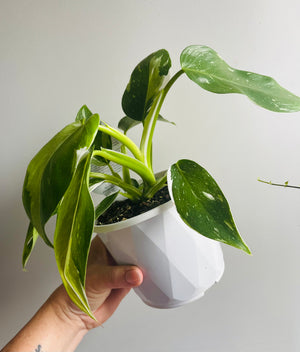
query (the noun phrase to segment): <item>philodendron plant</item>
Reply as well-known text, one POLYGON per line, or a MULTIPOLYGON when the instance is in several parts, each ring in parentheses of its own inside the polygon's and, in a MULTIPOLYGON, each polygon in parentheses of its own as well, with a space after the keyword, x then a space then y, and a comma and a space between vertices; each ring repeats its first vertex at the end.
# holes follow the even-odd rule
POLYGON ((119 122, 118 129, 111 126, 85 105, 79 111, 75 120, 60 131, 37 153, 28 166, 23 189, 23 203, 30 222, 23 253, 23 266, 25 266, 38 237, 42 237, 45 243, 54 249, 57 265, 64 285, 70 297, 81 310, 92 316, 85 293, 85 282, 87 262, 95 219, 113 204, 118 194, 135 202, 151 198, 168 183, 169 192, 179 215, 186 224, 204 236, 238 248, 250 253, 249 249, 240 236, 234 223, 229 206, 222 192, 210 174, 202 167, 192 160, 180 160, 169 167, 169 171, 157 179, 152 166, 152 143, 154 131, 158 120, 169 122, 160 115, 161 108, 170 89, 180 76, 184 75, 204 89, 214 93, 237 93, 244 94, 261 107, 277 112, 292 112, 300 110, 300 98, 287 91, 271 78, 253 73, 234 69, 225 63, 214 50, 206 46, 188 46, 180 55, 181 70, 168 79, 171 62, 168 52, 164 49, 154 52, 139 63, 133 71, 122 98, 122 106, 125 116, 119 122), (92 188, 99 183, 112 183, 118 190, 104 197, 100 204, 95 206, 91 197, 92 188), (128 130, 139 124, 143 126, 139 145, 127 136, 128 130), (45 225, 52 216, 57 216, 53 243, 46 234, 45 225), (93 165, 106 167, 109 172, 97 172, 93 165), (120 142, 120 150, 115 150, 112 146, 112 140, 120 142), (117 172, 115 167, 118 163, 122 172, 117 172))

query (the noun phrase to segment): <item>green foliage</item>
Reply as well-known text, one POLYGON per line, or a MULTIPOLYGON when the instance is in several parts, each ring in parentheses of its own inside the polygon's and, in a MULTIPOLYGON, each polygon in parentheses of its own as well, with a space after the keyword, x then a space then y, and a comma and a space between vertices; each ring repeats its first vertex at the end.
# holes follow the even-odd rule
POLYGON ((172 165, 170 169, 171 177, 170 189, 177 211, 185 223, 204 236, 230 245, 243 250, 250 254, 250 251, 243 241, 238 232, 232 217, 228 203, 220 188, 210 174, 202 167, 193 161, 189 160, 179 160, 177 163, 172 165))
POLYGON ((57 214, 57 220, 54 238, 54 250, 58 268, 65 287, 72 300, 83 311, 92 316, 85 293, 85 281, 87 261, 95 218, 109 208, 119 195, 137 201, 150 198, 168 183, 169 190, 178 212, 184 222, 202 235, 238 248, 250 253, 249 249, 240 236, 233 220, 228 203, 218 185, 207 171, 193 161, 181 160, 171 166, 168 179, 166 173, 156 178, 152 166, 152 141, 157 120, 169 122, 161 116, 160 112, 166 96, 170 89, 180 76, 185 75, 204 89, 218 94, 231 93, 243 94, 262 107, 276 112, 292 112, 300 110, 300 99, 280 86, 272 78, 250 72, 233 69, 219 57, 215 51, 205 46, 188 46, 180 56, 181 70, 168 79, 171 62, 168 52, 164 49, 154 52, 139 63, 133 71, 122 98, 122 106, 125 116, 120 121, 117 129, 104 122, 85 105, 81 107, 74 122, 68 125, 52 138, 36 155, 29 164, 23 185, 23 204, 30 221, 23 252, 23 265, 25 266, 39 235, 49 246, 53 246, 45 232, 45 225, 52 215, 57 214), (115 187, 111 194, 103 194, 103 200, 95 209, 90 194, 94 186, 103 183, 109 183, 115 187), (125 134, 138 124, 142 124, 142 134, 138 145, 125 134), (131 175, 133 171, 141 181, 137 182, 131 175), (120 148, 115 150, 113 141, 118 141, 120 148))
POLYGON ((277 112, 288 112, 299 111, 300 107, 300 98, 294 95, 279 85, 275 80, 270 77, 250 72, 235 69, 229 66, 226 62, 221 59, 215 51, 208 47, 204 46, 190 46, 183 51, 180 59, 182 68, 189 78, 203 88, 209 91, 222 94, 229 93, 235 93, 244 94, 257 104, 266 109, 277 112))
POLYGON ((74 175, 64 196, 57 213, 57 222, 54 237, 54 249, 57 265, 64 284, 68 293, 74 302, 87 314, 92 315, 90 311, 84 288, 87 262, 94 222, 94 208, 89 189, 89 183, 90 161, 92 153, 86 152, 79 161, 74 175))

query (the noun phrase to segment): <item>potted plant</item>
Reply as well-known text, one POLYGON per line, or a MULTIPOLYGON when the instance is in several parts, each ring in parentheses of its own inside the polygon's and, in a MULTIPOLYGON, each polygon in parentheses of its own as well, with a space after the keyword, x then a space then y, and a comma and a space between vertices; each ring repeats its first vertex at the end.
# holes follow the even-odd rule
MULTIPOLYGON (((249 72, 234 69, 226 64, 213 49, 205 46, 188 46, 180 55, 181 70, 169 79, 168 75, 172 63, 167 50, 159 50, 153 53, 140 62, 133 71, 122 99, 122 107, 126 116, 121 119, 117 129, 100 120, 99 115, 92 113, 86 105, 80 109, 75 120, 60 131, 38 152, 29 164, 24 182, 23 193, 23 204, 30 221, 23 252, 23 266, 25 266, 38 237, 42 237, 45 243, 54 249, 57 265, 64 285, 71 298, 80 309, 92 316, 85 294, 85 280, 87 260, 93 231, 107 233, 101 237, 109 246, 109 240, 117 226, 117 232, 132 225, 136 226, 136 220, 130 219, 116 225, 104 223, 95 226, 95 220, 117 205, 120 197, 128 200, 120 204, 127 204, 129 200, 131 205, 149 203, 162 193, 169 193, 171 200, 160 207, 150 210, 150 215, 140 214, 140 219, 145 221, 147 228, 149 218, 155 218, 166 209, 170 210, 171 224, 176 216, 179 220, 181 236, 203 239, 208 239, 211 249, 204 250, 209 262, 217 255, 217 259, 212 265, 215 271, 214 281, 222 275, 223 268, 222 257, 218 243, 222 242, 250 253, 249 249, 239 234, 233 220, 229 206, 222 192, 210 174, 193 160, 180 160, 171 166, 164 173, 155 174, 152 165, 152 141, 155 127, 158 120, 169 122, 159 115, 167 93, 180 76, 184 75, 206 90, 219 94, 232 93, 244 94, 261 107, 278 112, 291 112, 300 110, 300 99, 280 86, 272 78, 249 72), (97 192, 103 192, 104 196, 99 204, 95 207, 90 194, 96 187, 108 183, 117 187, 115 192, 107 194, 102 186, 98 187, 97 192), (127 136, 127 131, 138 124, 143 124, 142 133, 139 145, 127 136), (53 215, 57 216, 53 244, 46 233, 45 225, 53 215), (121 145, 119 150, 113 146, 115 140, 121 145), (121 172, 115 168, 119 165, 121 172), (174 204, 173 210, 168 209, 174 204)), ((169 219, 166 218, 156 224, 152 233, 157 233, 169 219)), ((183 252, 185 247, 175 234, 174 244, 179 241, 183 252)), ((128 241, 116 240, 124 246, 128 245, 128 241)), ((145 232, 139 228, 137 232, 145 232)), ((185 253, 186 259, 190 255, 185 253)))

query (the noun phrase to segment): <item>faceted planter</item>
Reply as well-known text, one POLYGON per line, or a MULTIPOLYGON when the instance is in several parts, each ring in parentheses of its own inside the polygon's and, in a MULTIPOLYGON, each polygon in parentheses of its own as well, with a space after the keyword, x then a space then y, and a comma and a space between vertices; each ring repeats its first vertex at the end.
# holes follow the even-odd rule
POLYGON ((117 263, 136 265, 143 271, 144 277, 142 285, 134 290, 147 305, 158 308, 173 308, 191 302, 201 297, 207 289, 220 279, 224 271, 224 261, 220 243, 200 235, 184 223, 177 213, 172 200, 162 205, 136 217, 115 224, 95 226, 94 231, 98 234, 117 263))

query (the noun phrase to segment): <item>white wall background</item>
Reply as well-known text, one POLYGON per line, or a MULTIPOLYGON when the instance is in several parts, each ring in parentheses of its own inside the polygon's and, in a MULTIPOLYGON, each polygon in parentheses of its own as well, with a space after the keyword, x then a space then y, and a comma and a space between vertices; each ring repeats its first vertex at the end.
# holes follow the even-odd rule
MULTIPOLYGON (((270 75, 296 94, 300 95, 300 24, 299 20, 300 4, 298 0, 222 0, 186 0, 182 2, 167 0, 104 0, 50 0, 0 0, 0 84, 1 118, 0 141, 1 160, 0 213, 1 219, 0 244, 0 346, 4 345, 33 314, 59 283, 53 252, 40 241, 33 254, 26 273, 21 270, 21 256, 27 221, 21 202, 22 183, 27 164, 40 147, 57 131, 73 120, 80 106, 86 104, 115 126, 122 115, 120 100, 132 70, 141 58, 160 48, 168 49, 173 60, 173 73, 179 68, 179 54, 189 44, 206 44, 215 49, 232 66, 270 75)), ((238 95, 219 96, 205 92, 182 76, 167 98, 163 113, 165 117, 177 123, 177 127, 160 125, 155 136, 155 154, 157 171, 182 157, 194 159, 208 169, 218 182, 226 195, 241 233, 253 251, 253 257, 223 245, 226 269, 223 279, 199 301, 178 309, 163 311, 147 307, 133 293, 128 296, 117 312, 103 327, 88 333, 77 351, 186 352, 276 352, 300 350, 300 312, 299 305, 300 283, 299 267, 300 225, 300 191, 273 187, 256 182, 258 177, 279 182, 300 183, 299 146, 300 114, 280 115, 265 111, 238 95)))

